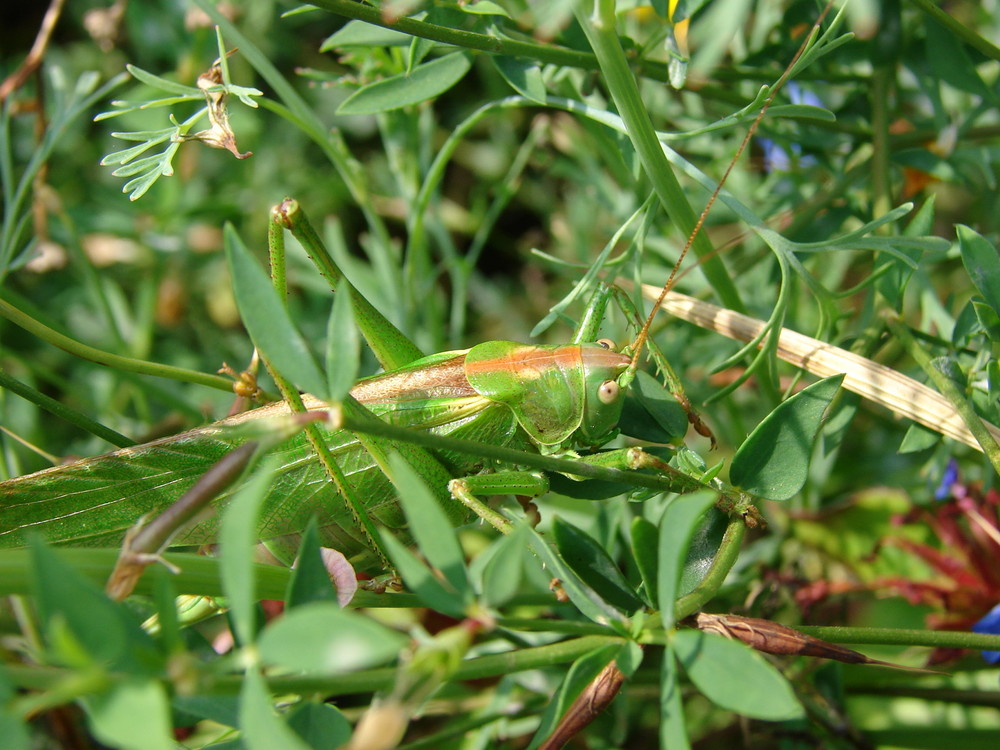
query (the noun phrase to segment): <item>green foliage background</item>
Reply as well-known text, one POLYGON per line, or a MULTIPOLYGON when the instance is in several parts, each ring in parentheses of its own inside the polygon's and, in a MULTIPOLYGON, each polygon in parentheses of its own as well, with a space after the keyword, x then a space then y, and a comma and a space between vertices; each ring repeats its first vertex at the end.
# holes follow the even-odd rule
MULTIPOLYGON (((524 340, 621 230, 607 274, 661 285, 687 235, 656 197, 662 177, 622 134, 559 103, 564 98, 610 114, 620 83, 599 68, 570 2, 395 3, 387 13, 421 18, 412 35, 345 24, 371 6, 333 0, 281 17, 292 6, 260 0, 226 9, 245 44, 224 27, 231 82, 263 91, 260 109, 229 101, 231 123, 245 161, 195 142, 181 144, 168 176, 131 203, 100 159, 124 146, 110 132, 156 130, 195 111, 193 102, 92 121, 114 98, 137 102, 163 95, 138 82, 113 82, 128 64, 190 87, 218 55, 216 33, 198 6, 165 0, 127 5, 118 37, 104 48, 86 30, 97 3, 68 3, 39 71, 4 102, 1 171, 5 198, 0 298, 25 315, 107 353, 204 372, 247 366, 252 348, 237 311, 222 245, 226 221, 262 260, 270 208, 288 195, 298 199, 360 291, 428 352, 497 339, 524 340), (413 71, 463 49, 448 70, 413 71), (395 79, 387 97, 371 84, 395 79), (454 147, 438 174, 434 157, 454 147), (399 96, 421 101, 387 109, 399 96), (454 46, 432 45, 432 30, 454 46)), ((0 732, 13 746, 88 746, 57 734, 63 723, 112 747, 176 747, 175 727, 196 727, 184 747, 337 747, 378 688, 385 711, 426 711, 404 740, 406 747, 519 747, 552 729, 561 707, 613 657, 630 678, 621 698, 581 737, 586 747, 734 746, 741 713, 755 717, 742 739, 749 746, 991 747, 997 735, 997 674, 973 651, 948 653, 947 678, 796 659, 778 662, 787 682, 745 649, 717 671, 699 669, 690 655, 697 632, 678 636, 591 595, 598 583, 568 565, 570 605, 553 604, 529 545, 548 550, 526 526, 505 541, 476 528, 459 535, 473 563, 422 545, 430 565, 464 571, 406 597, 368 617, 307 597, 262 631, 255 600, 287 598, 288 572, 254 568, 235 551, 214 562, 186 558, 183 592, 227 593, 236 640, 264 654, 260 664, 215 658, 206 642, 226 626, 218 616, 203 630, 173 626, 169 576, 151 575, 134 606, 114 605, 74 576, 106 574, 112 558, 38 548, 0 559, 6 592, 31 595, 4 608, 0 732), (478 637, 423 613, 429 597, 445 613, 500 617, 500 627, 478 637), (357 662, 310 670, 316 647, 351 656, 330 633, 355 638, 357 662), (754 684, 775 697, 792 684, 798 714, 771 713, 751 700, 754 684), (453 670, 463 655, 488 660, 498 650, 514 654, 515 670, 480 661, 453 670), (142 632, 135 612, 163 619, 161 637, 142 632), (395 672, 392 659, 409 639, 416 637, 413 660, 395 672), (347 694, 338 711, 321 698, 347 694), (726 684, 744 688, 726 703, 726 684)), ((933 3, 850 3, 841 28, 857 34, 793 76, 726 184, 738 203, 715 207, 705 231, 744 311, 858 352, 923 380, 917 349, 936 357, 980 416, 998 424, 997 196, 999 23, 994 3, 954 2, 945 16, 933 3), (795 244, 782 260, 748 230, 743 206, 795 244), (906 201, 914 210, 856 240, 851 235, 906 201), (887 311, 898 313, 916 340, 889 331, 887 311), (958 223, 978 232, 958 244, 958 223)), ((801 488, 788 502, 761 504, 770 528, 753 532, 708 608, 797 624, 865 627, 830 640, 881 643, 871 655, 918 666, 931 646, 983 646, 985 641, 937 640, 939 628, 965 631, 1000 600, 997 560, 996 468, 981 453, 890 417, 888 412, 846 393, 835 402, 801 488), (952 460, 966 516, 933 500, 952 460)), ((757 110, 727 121, 779 77, 823 7, 814 1, 765 4, 718 0, 705 3, 619 3, 618 32, 654 128, 677 135, 665 141, 712 180, 719 180, 757 110), (672 89, 666 46, 687 13, 692 15, 686 87, 672 89)), ((98 455, 113 447, 75 421, 54 417, 39 404, 47 396, 140 443, 223 417, 233 398, 223 378, 213 388, 97 366, 0 319, 2 479, 27 474, 66 457, 98 455)), ((716 454, 698 437, 689 441, 709 465, 726 462, 795 385, 796 369, 744 357, 715 373, 738 345, 688 324, 661 320, 656 335, 696 406, 708 402, 750 365, 751 382, 700 409, 721 443, 716 454)), ((544 532, 563 537, 560 555, 576 544, 605 550, 612 586, 657 612, 648 570, 680 574, 665 549, 644 561, 635 517, 662 524, 665 501, 589 503, 558 496, 541 499, 544 532)), ((291 317, 309 342, 325 341, 330 293, 304 253, 290 248, 291 317)), ((3 74, 20 65, 39 24, 41 9, 20 8, 2 26, 3 74)), ((738 303, 702 267, 683 276, 678 289, 731 307, 738 303)), ((233 513, 231 550, 249 548, 256 500, 249 491, 233 513)), ((583 306, 570 306, 538 341, 563 341, 583 306)), ((689 559, 712 559, 719 538, 702 529, 689 559)), ((604 330, 622 344, 634 334, 622 316, 612 311, 604 330)), ((709 192, 682 175, 683 192, 697 214, 709 192)), ((697 517, 679 521, 676 539, 650 534, 685 545, 697 517)), ((420 505, 431 537, 453 534, 420 505)), ((404 575, 423 563, 392 558, 404 575)), ((661 602, 679 592, 662 583, 661 602)))

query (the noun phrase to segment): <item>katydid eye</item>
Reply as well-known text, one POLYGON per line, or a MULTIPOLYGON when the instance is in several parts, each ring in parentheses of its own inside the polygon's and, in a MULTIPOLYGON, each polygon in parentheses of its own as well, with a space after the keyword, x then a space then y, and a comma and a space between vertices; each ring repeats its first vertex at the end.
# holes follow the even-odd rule
POLYGON ((602 404, 609 405, 617 401, 620 392, 620 388, 618 384, 615 380, 607 380, 602 383, 598 390, 598 399, 602 404))
POLYGON ((617 351, 616 345, 614 341, 607 338, 603 338, 595 342, 599 345, 606 349, 613 351, 617 351))

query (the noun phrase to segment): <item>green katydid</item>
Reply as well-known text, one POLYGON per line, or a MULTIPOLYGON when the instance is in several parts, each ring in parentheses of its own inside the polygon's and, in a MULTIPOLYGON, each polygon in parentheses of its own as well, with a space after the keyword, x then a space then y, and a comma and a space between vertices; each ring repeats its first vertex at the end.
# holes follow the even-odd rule
MULTIPOLYGON (((456 522, 469 514, 460 502, 448 503, 445 487, 466 506, 477 507, 473 495, 486 492, 541 493, 548 486, 544 476, 515 471, 517 464, 556 468, 545 457, 602 445, 615 434, 625 392, 635 376, 639 356, 646 342, 652 314, 627 352, 621 354, 593 341, 609 294, 598 294, 573 343, 562 347, 532 347, 510 342, 488 342, 467 350, 422 357, 415 346, 358 293, 350 293, 356 320, 386 373, 361 381, 344 401, 352 430, 307 427, 311 443, 300 433, 274 449, 282 464, 263 510, 259 536, 282 548, 281 540, 302 530, 311 514, 320 516, 326 543, 349 555, 369 552, 377 543, 373 522, 395 529, 404 523, 386 472, 386 450, 399 450, 439 494, 456 522), (498 449, 520 449, 522 453, 505 472, 473 476, 485 463, 457 446, 426 450, 410 443, 423 441, 421 433, 434 433, 433 445, 446 445, 447 439, 470 438, 498 449), (366 420, 358 402, 391 425, 416 430, 391 441, 373 434, 388 429, 366 420)), ((35 531, 56 542, 95 545, 117 544, 141 516, 167 508, 221 457, 247 438, 240 428, 293 410, 322 409, 326 404, 308 398, 303 406, 272 405, 167 439, 0 482, 0 547, 21 545, 35 531)), ((272 223, 295 232, 333 288, 342 288, 340 274, 295 206, 285 203, 272 223)), ((620 453, 597 460, 614 468, 566 462, 557 469, 578 474, 610 474, 630 464, 620 453)), ((689 490, 702 485, 681 473, 666 478, 637 475, 630 480, 640 486, 689 490)), ((209 519, 182 530, 172 541, 177 544, 199 544, 213 541, 216 521, 209 519)), ((714 194, 677 261, 678 267, 696 237, 714 194)), ((298 395, 285 386, 284 396, 294 402, 298 395)))
MULTIPOLYGON (((416 348, 356 292, 351 295, 361 327, 388 371, 357 383, 350 397, 391 425, 550 456, 574 449, 600 446, 616 433, 626 389, 634 374, 633 357, 615 351, 608 341, 594 342, 609 292, 598 294, 573 343, 562 346, 530 346, 504 341, 487 342, 464 351, 446 352, 414 359, 416 348)), ((289 412, 288 404, 279 402, 159 441, 57 467, 0 483, 0 546, 19 546, 35 531, 55 542, 99 546, 116 546, 140 517, 167 508, 221 457, 248 438, 245 432, 289 412)), ((385 440, 360 432, 324 429, 322 439, 356 498, 363 498, 358 508, 330 486, 329 477, 301 432, 272 450, 282 462, 265 504, 259 534, 282 558, 291 559, 288 536, 302 530, 313 513, 320 518, 325 543, 350 556, 369 552, 375 539, 367 520, 395 529, 405 524, 379 456, 389 448, 385 440)), ((451 484, 452 493, 473 505, 472 493, 495 492, 539 494, 548 486, 542 475, 509 471, 472 476, 483 467, 483 459, 450 449, 428 452, 414 445, 394 444, 442 496, 456 524, 470 514, 460 502, 447 502, 449 479, 467 478, 451 484)), ((308 246, 329 281, 343 290, 338 273, 294 201, 286 201, 274 214, 308 246)), ((175 545, 213 542, 216 522, 213 518, 183 529, 171 540, 175 545)), ((306 396, 306 409, 324 409, 323 401, 306 396)))

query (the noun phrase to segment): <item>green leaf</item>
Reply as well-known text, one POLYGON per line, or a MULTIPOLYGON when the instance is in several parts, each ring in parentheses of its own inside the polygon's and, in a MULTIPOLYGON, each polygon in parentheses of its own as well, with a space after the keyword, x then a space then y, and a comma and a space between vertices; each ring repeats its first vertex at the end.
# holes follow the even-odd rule
POLYGON ((537 730, 527 750, 533 750, 552 734, 560 719, 580 694, 621 651, 622 646, 613 644, 598 649, 582 656, 571 665, 557 691, 543 713, 537 730))
POLYGON ((688 418, 683 408, 662 384, 651 375, 639 370, 625 399, 622 416, 619 423, 622 430, 628 436, 649 442, 666 443, 685 435, 688 428, 688 418))
POLYGON ((678 597, 679 586, 684 562, 689 544, 708 509, 718 500, 717 493, 704 490, 675 498, 668 506, 659 524, 657 584, 657 596, 664 627, 668 630, 674 626, 674 603, 678 597))
POLYGON ((587 584, 611 605, 628 614, 633 613, 641 607, 643 602, 634 592, 628 582, 608 554, 594 539, 578 528, 564 521, 558 517, 554 517, 552 528, 552 535, 560 554, 565 561, 580 577, 587 584))
POLYGON ((294 325, 288 312, 269 280, 231 225, 226 224, 224 236, 225 249, 237 304, 242 318, 255 344, 272 365, 299 387, 321 398, 326 396, 327 382, 315 362, 306 343, 294 325))
POLYGON ((741 643, 716 635, 694 630, 684 630, 676 633, 673 642, 677 658, 699 691, 720 707, 754 718, 772 721, 783 721, 802 717, 804 712, 786 678, 772 666, 758 653, 741 643))
POLYGON ((1000 315, 1000 257, 997 250, 989 241, 967 226, 957 224, 956 231, 963 262, 971 280, 985 300, 997 315, 1000 315))
POLYGON ((408 74, 399 74, 367 85, 356 91, 341 104, 337 111, 337 115, 368 115, 391 110, 419 103, 440 95, 456 84, 467 72, 471 64, 469 57, 463 52, 456 52, 417 66, 408 74))
POLYGON ((3 739, 5 750, 28 750, 32 747, 27 723, 14 711, 10 707, 10 701, 14 694, 14 689, 7 678, 4 667, 0 664, 0 735, 3 739))
POLYGON ((1000 317, 992 306, 980 301, 972 300, 971 304, 979 324, 988 337, 993 341, 1000 343, 1000 317))
POLYGON ((577 607, 582 614, 598 624, 604 625, 623 621, 623 616, 582 580, 551 546, 532 528, 526 526, 531 547, 552 576, 559 579, 560 584, 572 603, 577 607))
POLYGON ((466 572, 464 555, 453 526, 425 482, 401 455, 394 453, 389 456, 390 477, 397 490, 410 530, 420 550, 429 563, 443 574, 446 580, 456 592, 469 601, 474 596, 466 572))
POLYGON ((408 642, 407 637, 388 628, 361 614, 340 608, 336 603, 314 602, 290 610, 267 626, 261 634, 257 644, 262 661, 267 664, 306 674, 320 676, 341 674, 382 665, 393 660, 408 642))
POLYGON ((844 376, 840 374, 817 382, 782 403, 764 419, 738 449, 731 464, 730 477, 733 484, 750 493, 770 500, 786 500, 794 496, 805 483, 814 440, 821 427, 824 413, 839 389, 844 376))
POLYGON ((653 523, 642 517, 637 516, 633 519, 631 527, 631 544, 634 557, 643 582, 643 589, 650 603, 654 609, 658 609, 658 597, 657 570, 658 532, 657 528, 653 523))
POLYGON ((481 563, 481 584, 479 589, 482 593, 482 600, 487 606, 499 607, 506 603, 519 592, 524 573, 524 558, 527 547, 527 538, 523 525, 517 525, 511 533, 496 540, 486 552, 476 557, 472 564, 473 575, 478 568, 477 563, 488 555, 487 559, 481 563))
POLYGON ((337 602, 337 595, 321 556, 317 521, 315 515, 310 520, 302 536, 296 563, 290 579, 286 596, 287 608, 292 609, 313 602, 337 602))
POLYGON ((239 722, 242 731, 241 739, 246 750, 274 750, 279 747, 283 750, 312 750, 275 712, 269 690, 257 667, 252 667, 245 673, 240 698, 239 722))
POLYGON ((547 95, 541 69, 536 61, 504 55, 495 55, 490 58, 500 74, 514 90, 527 98, 545 105, 547 95))
POLYGON ((43 631, 52 633, 51 629, 58 620, 68 630, 90 658, 125 674, 157 674, 162 669, 163 657, 150 637, 139 626, 134 617, 124 604, 112 601, 98 587, 61 559, 58 552, 48 547, 39 537, 34 537, 30 543, 34 582, 34 592, 43 631))
POLYGON ((220 574, 229 605, 236 636, 242 645, 253 643, 256 625, 256 610, 254 553, 257 541, 257 522, 260 506, 266 496, 275 467, 274 459, 266 459, 244 487, 231 500, 222 517, 219 531, 220 553, 220 574))
POLYGON ((314 750, 335 750, 345 745, 350 739, 352 732, 351 724, 337 708, 327 703, 302 703, 289 714, 287 724, 314 750))
POLYGON ((413 39, 412 35, 357 20, 351 20, 322 43, 320 51, 325 52, 335 49, 350 47, 365 47, 408 46, 413 39))
POLYGON ((975 66, 966 51, 965 47, 953 33, 929 16, 925 16, 926 50, 926 59, 935 77, 960 90, 968 92, 989 101, 996 102, 996 96, 978 74, 975 66))
POLYGON ((462 12, 471 14, 488 15, 497 15, 510 18, 509 13, 502 7, 498 4, 489 0, 470 0, 463 3, 458 6, 462 12))
POLYGON ((96 738, 105 745, 122 750, 174 750, 175 746, 169 705, 164 686, 155 680, 128 680, 115 683, 109 691, 84 701, 90 726, 96 738))
POLYGON ((342 282, 336 291, 327 329, 326 365, 328 394, 331 400, 340 401, 349 391, 357 379, 360 366, 360 336, 358 328, 355 324, 351 295, 353 291, 350 283, 342 282))
POLYGON ((385 550, 396 570, 407 586, 424 605, 438 612, 457 618, 465 617, 465 598, 446 587, 434 576, 434 573, 403 544, 385 529, 379 529, 381 539, 385 550))
POLYGON ((677 595, 682 596, 692 591, 701 583, 715 559, 728 524, 728 515, 715 508, 709 508, 705 521, 697 526, 689 543, 677 595))
POLYGON ((145 84, 153 88, 177 95, 184 96, 194 96, 202 99, 204 95, 200 89, 184 85, 161 77, 148 72, 131 64, 126 64, 127 71, 135 78, 145 84))
POLYGON ((678 678, 679 670, 675 656, 673 642, 668 642, 664 651, 660 673, 660 725, 659 729, 660 747, 672 750, 687 750, 691 747, 687 734, 680 686, 678 678))

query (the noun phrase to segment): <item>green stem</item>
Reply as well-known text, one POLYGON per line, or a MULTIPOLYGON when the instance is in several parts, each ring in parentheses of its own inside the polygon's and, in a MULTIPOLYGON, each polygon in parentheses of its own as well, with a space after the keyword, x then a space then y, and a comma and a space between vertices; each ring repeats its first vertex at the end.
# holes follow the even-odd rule
MULTIPOLYGON (((573 661, 604 646, 625 643, 620 637, 591 635, 547 645, 465 660, 451 676, 450 681, 461 681, 490 678, 514 672, 540 668, 573 661)), ((268 676, 268 683, 273 692, 280 694, 298 694, 318 693, 327 696, 372 692, 392 687, 399 671, 392 667, 369 670, 353 674, 324 677, 290 676, 268 676)), ((51 690, 77 674, 77 670, 55 667, 37 667, 9 664, 4 667, 5 676, 13 685, 36 690, 51 690)), ((217 677, 205 676, 212 684, 203 686, 212 692, 239 693, 244 680, 242 673, 217 677)), ((115 681, 124 679, 123 675, 107 673, 108 680, 115 681)))
POLYGON ((0 387, 21 397, 61 419, 77 426, 117 447, 122 448, 137 445, 135 441, 119 433, 92 419, 87 415, 60 402, 44 394, 14 378, 0 368, 0 387))
POLYGON ((80 358, 113 368, 145 375, 151 375, 214 388, 232 393, 232 379, 178 367, 139 360, 107 352, 79 342, 48 327, 22 312, 4 299, 0 299, 0 315, 52 345, 80 358))
MULTIPOLYGON (((682 235, 689 236, 696 226, 697 216, 687 200, 658 139, 617 35, 614 0, 597 0, 594 14, 590 17, 578 8, 576 15, 596 54, 607 86, 626 128, 627 132, 660 201, 682 235)), ((744 311, 745 307, 733 283, 706 234, 699 232, 694 238, 691 247, 702 263, 698 265, 724 305, 736 311, 744 311)))
POLYGON ((718 551, 715 556, 708 571, 702 581, 694 590, 678 599, 674 604, 675 622, 678 622, 691 614, 700 610, 706 603, 712 599, 721 587, 738 558, 746 530, 746 522, 741 515, 732 515, 730 519, 718 551))
POLYGON ((994 60, 1000 60, 1000 48, 977 33, 971 28, 963 24, 942 8, 940 3, 929 0, 908 0, 938 23, 953 33, 963 42, 994 60))
POLYGON ((894 315, 885 317, 889 328, 927 375, 940 393, 945 396, 962 418, 969 430, 979 443, 995 471, 1000 475, 1000 447, 981 419, 975 412, 965 395, 952 380, 935 366, 930 356, 911 334, 907 326, 894 315))
MULTIPOLYGON (((528 58, 542 63, 596 70, 598 66, 596 57, 592 54, 555 46, 521 41, 446 27, 405 17, 389 18, 378 8, 351 0, 317 0, 313 5, 339 15, 426 39, 489 53, 528 58)), ((658 71, 660 80, 668 80, 666 65, 649 64, 649 69, 658 71)))
MULTIPOLYGON (((216 597, 225 596, 222 586, 218 559, 197 554, 168 552, 162 555, 165 561, 181 571, 170 579, 178 593, 216 597)), ((97 586, 103 586, 116 563, 120 553, 120 549, 72 548, 60 548, 57 555, 97 586)), ((29 595, 33 593, 32 564, 28 549, 2 549, 0 553, 0 595, 29 595)), ((255 598, 263 600, 284 600, 292 571, 282 566, 255 564, 254 578, 255 598)), ((377 593, 359 590, 349 606, 361 608, 414 608, 422 606, 413 594, 401 593, 377 593)), ((138 581, 134 594, 153 597, 155 584, 153 577, 145 576, 138 581)))
POLYGON ((796 626, 796 629, 806 634, 829 642, 848 644, 871 644, 957 648, 983 650, 1000 650, 1000 635, 985 634, 955 631, 940 631, 915 629, 869 628, 830 626, 796 626))

